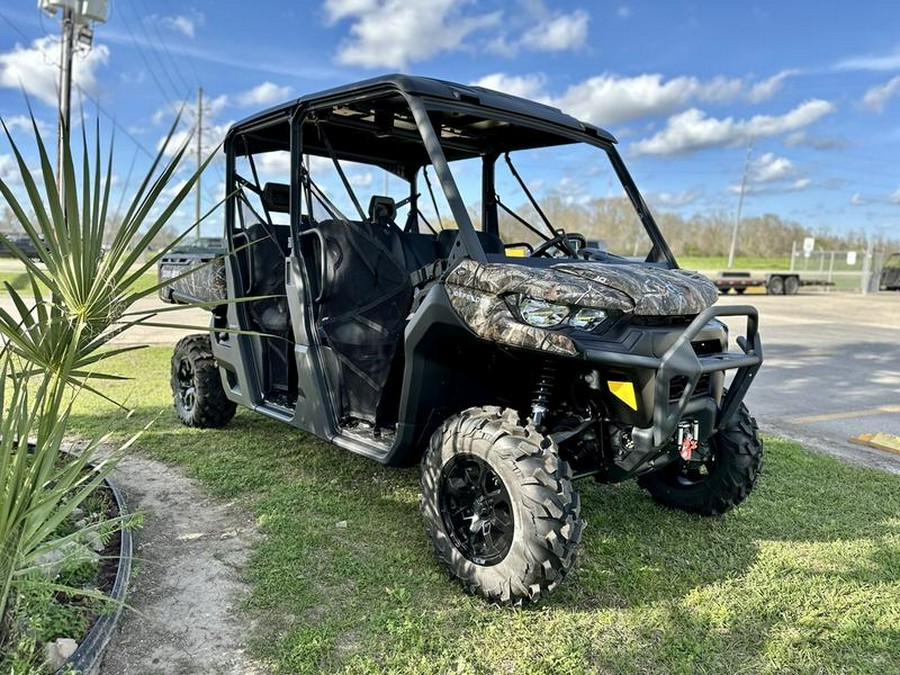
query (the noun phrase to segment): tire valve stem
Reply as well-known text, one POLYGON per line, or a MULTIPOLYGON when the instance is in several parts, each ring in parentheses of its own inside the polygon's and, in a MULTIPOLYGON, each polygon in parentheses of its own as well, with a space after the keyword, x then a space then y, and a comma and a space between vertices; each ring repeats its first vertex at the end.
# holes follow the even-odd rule
POLYGON ((533 392, 534 396, 531 409, 533 423, 539 429, 544 426, 544 420, 549 410, 552 395, 553 395, 556 382, 556 368, 549 363, 545 363, 542 368, 533 392))

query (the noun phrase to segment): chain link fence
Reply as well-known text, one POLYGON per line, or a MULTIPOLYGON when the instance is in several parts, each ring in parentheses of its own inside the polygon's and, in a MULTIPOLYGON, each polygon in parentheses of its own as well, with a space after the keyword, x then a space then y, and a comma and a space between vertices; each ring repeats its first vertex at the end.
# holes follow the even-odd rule
POLYGON ((882 270, 891 252, 875 250, 871 244, 867 249, 847 250, 821 250, 805 251, 795 243, 791 254, 790 271, 800 273, 802 280, 823 282, 822 286, 811 286, 810 289, 818 288, 824 291, 838 291, 868 293, 878 291, 882 270))

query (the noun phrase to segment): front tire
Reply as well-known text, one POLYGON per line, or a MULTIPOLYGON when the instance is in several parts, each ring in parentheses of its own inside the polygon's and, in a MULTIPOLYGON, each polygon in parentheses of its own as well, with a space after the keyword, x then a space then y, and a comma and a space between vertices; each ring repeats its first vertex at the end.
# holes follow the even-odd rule
POLYGON ((721 429, 709 440, 711 455, 709 460, 701 464, 678 459, 656 471, 638 477, 638 484, 650 493, 654 500, 666 506, 705 516, 721 515, 743 501, 753 489, 761 469, 763 453, 763 445, 757 435, 757 424, 745 406, 741 404, 729 423, 721 429))
POLYGON ((212 353, 209 335, 195 334, 183 338, 176 344, 171 363, 171 384, 174 408, 178 419, 187 426, 206 428, 216 428, 224 426, 232 419, 236 411, 236 404, 227 398, 221 382, 221 378, 212 353))
POLYGON ((433 435, 421 464, 422 510, 438 561, 468 592, 498 603, 523 604, 537 601, 552 592, 574 566, 576 549, 583 529, 579 497, 572 487, 570 468, 558 455, 554 444, 531 425, 520 426, 516 411, 490 407, 472 408, 448 419, 433 435))

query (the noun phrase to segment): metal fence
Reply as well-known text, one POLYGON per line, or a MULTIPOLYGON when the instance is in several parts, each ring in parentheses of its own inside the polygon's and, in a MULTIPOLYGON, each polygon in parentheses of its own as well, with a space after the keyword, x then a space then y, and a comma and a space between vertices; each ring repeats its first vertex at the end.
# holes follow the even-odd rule
POLYGON ((849 250, 821 250, 805 251, 795 243, 791 252, 790 270, 800 273, 803 279, 826 282, 820 288, 826 291, 853 291, 865 293, 878 291, 882 267, 890 252, 884 251, 877 251, 872 244, 867 249, 849 250))

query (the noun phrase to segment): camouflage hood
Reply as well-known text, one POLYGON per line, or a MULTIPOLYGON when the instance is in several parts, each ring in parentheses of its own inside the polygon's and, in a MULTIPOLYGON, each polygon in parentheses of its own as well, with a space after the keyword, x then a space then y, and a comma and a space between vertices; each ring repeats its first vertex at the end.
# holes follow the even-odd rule
POLYGON ((615 310, 646 316, 670 316, 695 315, 715 303, 719 292, 711 281, 699 274, 682 270, 669 270, 646 265, 562 262, 549 268, 535 268, 522 265, 497 263, 481 264, 466 259, 448 274, 447 283, 480 291, 497 296, 512 293, 521 293, 556 303, 615 310))

